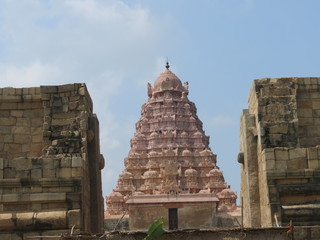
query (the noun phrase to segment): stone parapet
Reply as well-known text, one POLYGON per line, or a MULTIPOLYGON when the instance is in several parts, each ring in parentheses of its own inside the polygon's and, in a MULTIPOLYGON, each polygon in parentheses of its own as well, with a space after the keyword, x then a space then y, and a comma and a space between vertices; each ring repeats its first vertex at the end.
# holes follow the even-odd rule
MULTIPOLYGON (((259 239, 264 240, 286 240, 288 239, 303 240, 307 239, 312 240, 319 240, 320 227, 312 227, 294 227, 294 231, 292 233, 289 231, 289 227, 257 228, 236 228, 214 229, 205 230, 199 229, 190 229, 170 231, 166 231, 160 238, 164 240, 169 240, 173 239, 178 240, 192 239, 203 240, 209 240, 213 239, 218 240, 238 240, 242 239, 251 240, 259 239)), ((146 233, 141 231, 129 232, 124 232, 114 231, 104 235, 73 234, 60 232, 55 234, 49 231, 41 234, 36 232, 29 233, 27 234, 21 231, 11 238, 5 233, 0 233, 0 239, 7 240, 15 239, 19 240, 24 239, 28 236, 39 236, 39 238, 33 238, 38 239, 42 236, 46 236, 54 240, 78 240, 79 238, 85 240, 96 240, 97 238, 103 240, 107 239, 118 240, 126 239, 131 240, 143 239, 146 235, 146 233), (55 239, 54 236, 60 236, 55 239)))

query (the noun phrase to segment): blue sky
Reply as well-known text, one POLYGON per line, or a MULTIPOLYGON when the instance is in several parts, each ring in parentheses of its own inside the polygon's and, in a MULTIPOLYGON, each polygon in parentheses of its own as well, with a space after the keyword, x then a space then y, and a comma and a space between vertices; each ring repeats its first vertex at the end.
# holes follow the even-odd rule
POLYGON ((156 78, 164 69, 166 58, 169 58, 171 69, 184 82, 189 81, 189 99, 195 103, 198 109, 198 115, 203 122, 206 134, 210 136, 210 147, 218 156, 218 165, 224 173, 227 183, 240 195, 240 167, 236 160, 239 149, 239 120, 242 109, 247 108, 247 98, 253 80, 258 78, 302 76, 319 77, 320 35, 319 13, 320 2, 315 0, 302 1, 292 0, 164 0, 128 0, 124 1, 106 0, 0 0, 0 87, 24 87, 82 82, 87 84, 94 103, 94 110, 100 121, 101 135, 101 150, 106 160, 106 166, 103 172, 103 182, 104 196, 115 187, 118 174, 123 170, 123 161, 129 150, 130 140, 133 136, 135 123, 139 119, 141 106, 147 99, 147 82, 153 83, 156 78))

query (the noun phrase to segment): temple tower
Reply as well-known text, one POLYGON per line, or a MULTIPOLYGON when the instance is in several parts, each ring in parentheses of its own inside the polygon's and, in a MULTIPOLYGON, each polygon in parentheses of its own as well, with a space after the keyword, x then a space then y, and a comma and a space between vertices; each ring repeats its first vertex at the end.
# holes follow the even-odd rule
MULTIPOLYGON (((114 191, 121 194, 125 200, 126 204, 120 205, 112 200, 113 192, 107 199, 107 214, 112 215, 112 212, 120 212, 114 210, 116 206, 121 206, 123 212, 131 204, 139 202, 139 197, 144 199, 148 202, 147 198, 157 198, 159 203, 162 197, 166 196, 170 197, 174 196, 180 199, 186 196, 196 196, 196 194, 205 194, 210 195, 210 201, 214 202, 215 206, 218 207, 222 204, 217 194, 228 188, 224 180, 223 174, 216 165, 216 156, 211 150, 209 146, 209 137, 205 135, 200 118, 198 118, 195 104, 188 99, 189 86, 188 82, 182 83, 180 79, 169 69, 168 63, 166 69, 155 81, 153 86, 148 82, 148 102, 142 105, 141 116, 140 120, 136 124, 136 131, 134 136, 131 140, 131 148, 128 155, 124 161, 125 169, 119 176, 118 183, 114 191)), ((236 208, 235 204, 236 200, 236 193, 233 194, 233 205, 223 205, 225 210, 228 206, 232 209, 236 208)), ((129 218, 131 218, 134 211, 130 211, 129 218)))

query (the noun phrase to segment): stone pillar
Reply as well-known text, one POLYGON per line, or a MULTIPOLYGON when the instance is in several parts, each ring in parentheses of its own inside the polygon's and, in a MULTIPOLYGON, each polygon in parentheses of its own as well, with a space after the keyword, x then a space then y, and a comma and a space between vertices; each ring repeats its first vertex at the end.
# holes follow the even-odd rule
POLYGON ((244 226, 259 227, 261 224, 260 219, 260 202, 259 187, 258 166, 257 145, 256 128, 255 117, 253 114, 249 114, 249 110, 244 110, 241 119, 240 129, 241 139, 241 146, 240 150, 244 156, 243 162, 241 165, 241 198, 243 202, 243 214, 244 226))

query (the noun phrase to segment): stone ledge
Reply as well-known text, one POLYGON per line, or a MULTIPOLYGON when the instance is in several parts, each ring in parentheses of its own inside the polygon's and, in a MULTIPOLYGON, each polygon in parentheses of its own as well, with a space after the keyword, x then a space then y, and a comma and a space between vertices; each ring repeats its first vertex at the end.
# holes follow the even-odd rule
POLYGON ((307 178, 320 177, 320 169, 301 169, 299 170, 267 170, 266 173, 268 179, 273 179, 292 178, 307 178))
POLYGON ((1 103, 21 103, 30 102, 39 101, 41 100, 41 96, 39 95, 0 95, 0 99, 1 103))
POLYGON ((29 179, 0 179, 0 188, 19 188, 23 186, 34 186, 49 187, 70 186, 81 185, 81 179, 79 178, 72 178, 66 179, 60 178, 62 179, 52 178, 42 178, 38 179, 33 178, 29 179))
POLYGON ((43 229, 64 229, 73 227, 78 228, 80 227, 81 212, 78 208, 74 210, 66 211, 51 211, 29 212, 7 213, 0 213, 0 231, 7 230, 15 230, 38 229, 36 230, 43 229))
POLYGON ((18 203, 25 202, 31 202, 29 201, 35 202, 39 201, 40 202, 61 201, 65 201, 66 199, 66 193, 19 193, 16 193, 12 194, 4 194, 0 195, 0 203, 7 203, 20 202, 18 203))

